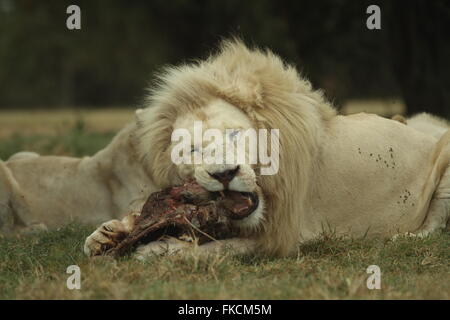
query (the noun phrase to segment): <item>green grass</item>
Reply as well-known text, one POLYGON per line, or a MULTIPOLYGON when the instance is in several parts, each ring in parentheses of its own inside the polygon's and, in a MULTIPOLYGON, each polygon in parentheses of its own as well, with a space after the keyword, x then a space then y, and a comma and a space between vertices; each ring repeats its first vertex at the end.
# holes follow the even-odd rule
POLYGON ((58 230, 11 238, 0 239, 0 299, 7 299, 160 299, 381 299, 450 299, 449 256, 450 234, 435 235, 426 239, 400 239, 394 242, 376 239, 368 240, 335 239, 331 238, 314 241, 301 246, 297 257, 280 259, 257 257, 233 256, 221 256, 200 259, 194 255, 186 257, 173 256, 152 258, 146 262, 141 262, 129 257, 116 261, 104 258, 90 260, 81 252, 85 237, 93 230, 92 226, 73 224, 58 230), (67 266, 76 264, 81 268, 81 290, 70 290, 66 288, 67 266), (368 290, 365 282, 369 276, 366 272, 367 267, 374 264, 381 268, 381 290, 368 290))
MULTIPOLYGON (((59 230, 0 239, 0 299, 170 299, 450 299, 450 233, 441 233, 425 239, 400 239, 394 242, 377 239, 365 240, 356 240, 329 238, 308 243, 301 246, 297 257, 281 259, 241 256, 237 257, 225 256, 200 259, 194 255, 187 257, 155 257, 144 263, 128 257, 117 261, 106 259, 88 259, 82 252, 83 240, 94 230, 94 226, 72 224, 59 230), (370 290, 366 287, 367 267, 375 264, 381 268, 381 290, 370 290), (67 290, 67 267, 74 264, 81 268, 81 290, 67 290)), ((25 149, 46 154, 61 154, 78 156, 93 154, 109 142, 113 134, 89 132, 79 124, 63 134, 56 136, 35 135, 31 136, 15 135, 0 142, 0 158, 6 159, 14 153, 25 149)))

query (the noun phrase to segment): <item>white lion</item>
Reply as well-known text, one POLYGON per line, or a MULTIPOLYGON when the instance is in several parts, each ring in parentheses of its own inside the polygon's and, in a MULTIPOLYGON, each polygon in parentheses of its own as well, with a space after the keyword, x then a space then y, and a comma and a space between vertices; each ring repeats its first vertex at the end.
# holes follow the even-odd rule
POLYGON ((449 123, 445 120, 432 115, 427 113, 420 113, 406 120, 403 116, 399 115, 394 116, 392 119, 408 125, 408 126, 427 134, 431 135, 438 139, 440 139, 450 128, 449 123))
MULTIPOLYGON (((109 246, 114 245, 116 237, 130 231, 133 220, 149 193, 193 177, 208 190, 217 191, 227 187, 232 190, 255 193, 259 199, 258 205, 248 217, 233 223, 243 231, 240 238, 212 242, 198 247, 199 252, 218 252, 228 245, 240 252, 255 252, 281 256, 293 253, 300 242, 318 237, 327 231, 352 237, 373 236, 391 237, 397 233, 414 232, 423 235, 446 226, 450 212, 450 131, 438 138, 395 121, 368 114, 339 116, 318 90, 314 91, 309 82, 299 76, 296 70, 269 51, 250 49, 237 40, 223 43, 219 53, 202 62, 169 69, 160 77, 160 83, 150 95, 147 108, 137 112, 137 121, 124 128, 108 147, 91 158, 80 159, 26 156, 0 164, 0 205, 0 217, 8 223, 2 226, 28 225, 32 222, 43 222, 50 226, 59 224, 74 216, 86 221, 115 219, 105 223, 86 239, 85 252, 90 255, 100 254, 109 246), (171 135, 174 129, 184 128, 192 132, 194 121, 203 121, 205 128, 218 128, 225 134, 228 128, 280 129, 280 149, 279 172, 274 175, 260 175, 260 165, 217 165, 213 164, 175 165, 170 158, 172 148, 171 135), (131 212, 121 220, 116 219, 125 212, 131 212)), ((193 246, 186 242, 155 242, 138 249, 139 255, 160 252, 164 243, 168 252, 193 246)))

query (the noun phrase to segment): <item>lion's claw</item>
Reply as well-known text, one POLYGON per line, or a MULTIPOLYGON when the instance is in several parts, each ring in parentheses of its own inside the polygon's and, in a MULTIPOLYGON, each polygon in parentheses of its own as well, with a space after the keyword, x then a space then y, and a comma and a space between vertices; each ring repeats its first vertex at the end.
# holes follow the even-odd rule
POLYGON ((116 246, 129 232, 121 221, 117 220, 112 220, 102 224, 102 225, 89 236, 86 239, 84 246, 84 253, 89 256, 93 256, 102 255, 108 250, 116 246))

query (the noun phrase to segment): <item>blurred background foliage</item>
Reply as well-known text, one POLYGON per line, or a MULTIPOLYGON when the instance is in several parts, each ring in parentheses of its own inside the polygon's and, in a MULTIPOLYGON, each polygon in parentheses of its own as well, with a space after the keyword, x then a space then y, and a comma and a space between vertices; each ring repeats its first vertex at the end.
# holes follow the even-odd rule
POLYGON ((200 0, 137 0, 129 2, 115 0, 77 1, 55 0, 44 1, 28 0, 0 0, 0 108, 55 108, 70 107, 135 106, 139 104, 155 72, 165 65, 191 61, 197 58, 203 58, 215 48, 221 39, 236 35, 253 45, 269 47, 293 64, 319 88, 323 88, 328 98, 339 106, 347 100, 355 98, 384 98, 399 97, 406 103, 408 112, 428 111, 450 118, 450 42, 448 38, 450 15, 450 0, 426 0, 403 1, 301 0, 273 1, 269 0, 230 0, 222 1, 200 0), (75 3, 81 7, 82 30, 68 30, 66 26, 66 7, 75 3), (366 29, 367 6, 375 3, 381 7, 381 30, 366 29))

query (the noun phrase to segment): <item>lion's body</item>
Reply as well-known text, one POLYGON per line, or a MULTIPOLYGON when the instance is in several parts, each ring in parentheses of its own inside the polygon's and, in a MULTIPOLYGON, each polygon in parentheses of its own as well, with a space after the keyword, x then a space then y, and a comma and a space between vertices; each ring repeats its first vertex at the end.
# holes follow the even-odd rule
POLYGON ((78 158, 18 154, 5 162, 0 162, 0 230, 6 233, 24 228, 31 227, 35 224, 43 224, 49 227, 58 227, 74 220, 85 223, 97 223, 115 218, 122 217, 125 213, 139 210, 149 193, 156 191, 151 181, 145 173, 142 165, 138 162, 131 145, 130 134, 134 125, 130 125, 119 133, 109 146, 99 152, 92 157, 78 158))
POLYGON ((311 217, 305 221, 312 221, 311 225, 304 225, 306 233, 314 237, 323 230, 329 232, 329 226, 339 234, 351 234, 355 236, 371 235, 390 236, 396 233, 417 230, 423 222, 432 194, 424 194, 426 184, 436 185, 440 176, 430 177, 433 164, 431 157, 436 139, 395 122, 373 115, 359 114, 345 117, 339 116, 329 122, 323 136, 320 150, 316 163, 316 179, 310 182, 315 186, 312 190, 311 217), (420 150, 420 152, 411 152, 411 150, 420 150))
POLYGON ((408 119, 407 119, 406 123, 408 126, 427 134, 431 135, 437 138, 439 138, 448 131, 450 127, 449 123, 445 120, 429 114, 427 113, 421 113, 414 116, 408 119))
MULTIPOLYGON (((148 194, 161 188, 181 182, 184 178, 193 177, 207 189, 217 191, 227 186, 214 179, 214 174, 232 170, 237 173, 228 186, 236 191, 257 193, 260 199, 258 209, 241 223, 245 237, 253 241, 249 248, 275 255, 285 255, 294 252, 299 241, 310 239, 329 231, 352 236, 378 236, 390 237, 398 233, 420 231, 426 224, 428 232, 445 226, 450 210, 450 170, 450 132, 439 138, 393 121, 370 115, 339 116, 318 90, 314 91, 309 82, 300 77, 295 69, 270 52, 249 49, 239 42, 226 42, 219 53, 200 63, 169 69, 160 77, 160 85, 154 88, 146 109, 137 112, 137 121, 120 134, 111 145, 93 157, 83 160, 34 157, 0 164, 0 203, 7 205, 13 203, 14 213, 23 219, 25 224, 33 220, 45 221, 50 225, 56 225, 79 212, 81 220, 90 221, 94 218, 111 219, 128 212, 131 203, 140 205, 148 194), (224 166, 205 165, 177 166, 171 160, 171 134, 174 129, 183 128, 190 131, 195 120, 204 121, 206 126, 224 132, 226 128, 280 129, 280 149, 279 170, 275 175, 258 175, 258 165, 224 166)), ((85 252, 98 255, 115 232, 130 231, 132 219, 127 215, 123 221, 113 220, 105 223, 86 240, 85 252)), ((0 208, 0 213, 5 217, 5 210, 0 208)))

